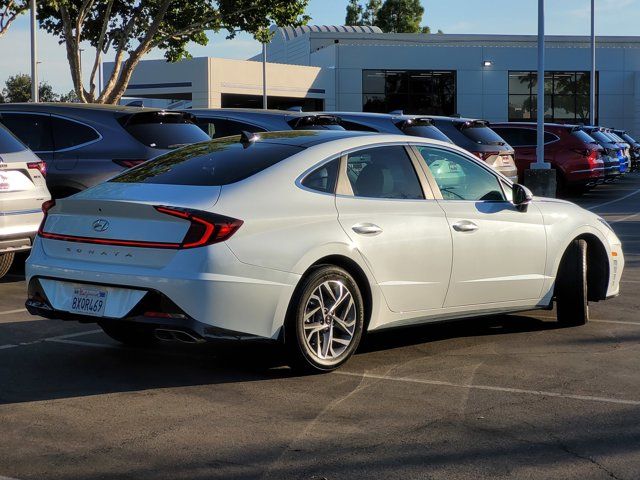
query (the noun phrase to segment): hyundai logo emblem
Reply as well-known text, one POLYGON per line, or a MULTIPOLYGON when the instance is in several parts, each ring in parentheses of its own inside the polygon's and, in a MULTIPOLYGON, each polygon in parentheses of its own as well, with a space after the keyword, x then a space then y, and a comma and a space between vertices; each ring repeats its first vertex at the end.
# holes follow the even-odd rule
POLYGON ((92 225, 94 230, 97 232, 102 232, 106 231, 109 227, 109 223, 107 220, 103 219, 99 219, 95 221, 94 221, 92 225))

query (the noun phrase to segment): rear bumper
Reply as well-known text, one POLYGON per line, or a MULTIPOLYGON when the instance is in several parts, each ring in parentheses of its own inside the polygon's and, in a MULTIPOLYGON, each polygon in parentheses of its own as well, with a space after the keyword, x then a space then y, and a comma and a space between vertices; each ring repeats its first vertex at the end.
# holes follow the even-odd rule
POLYGON ((14 252, 25 251, 30 249, 34 240, 36 232, 27 232, 29 233, 24 233, 9 235, 0 235, 0 254, 14 252))
MULTIPOLYGON (((159 292, 171 301, 185 314, 187 323, 196 322, 209 328, 238 332, 242 335, 276 339, 284 320, 290 298, 299 279, 299 275, 241 263, 223 242, 210 247, 180 251, 161 269, 133 265, 69 258, 57 258, 46 254, 38 236, 26 265, 27 280, 30 287, 32 282, 47 278, 45 293, 48 301, 41 305, 31 304, 26 307, 35 314, 51 318, 61 318, 80 321, 144 321, 130 318, 139 316, 136 306, 145 299, 139 292, 159 292), (68 288, 69 284, 102 286, 109 291, 105 313, 108 317, 86 317, 70 312, 68 288), (118 305, 108 305, 111 300, 118 305)), ((194 331, 205 338, 208 330, 193 327, 194 331)), ((163 323, 165 319, 154 318, 150 322, 163 323)))

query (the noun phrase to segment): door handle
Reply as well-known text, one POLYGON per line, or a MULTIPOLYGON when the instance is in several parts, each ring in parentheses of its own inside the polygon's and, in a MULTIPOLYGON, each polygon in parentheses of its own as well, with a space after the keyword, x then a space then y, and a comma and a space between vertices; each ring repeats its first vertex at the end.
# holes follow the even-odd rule
POLYGON ((467 220, 463 220, 453 224, 452 227, 455 230, 459 232, 471 232, 475 231, 479 229, 478 225, 470 221, 467 220))
POLYGON ((360 223, 352 226, 352 229, 354 232, 362 235, 373 236, 379 235, 383 231, 382 228, 377 225, 370 223, 360 223))

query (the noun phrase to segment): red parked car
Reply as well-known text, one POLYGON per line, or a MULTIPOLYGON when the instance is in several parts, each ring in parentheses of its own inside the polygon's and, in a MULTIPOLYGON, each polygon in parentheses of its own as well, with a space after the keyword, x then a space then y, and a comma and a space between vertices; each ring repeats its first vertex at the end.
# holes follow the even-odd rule
MULTIPOLYGON (((601 156, 604 150, 595 140, 577 126, 560 124, 545 123, 545 161, 549 162, 557 173, 558 193, 581 193, 604 181, 604 162, 601 156)), ((535 123, 526 123, 507 122, 503 123, 492 123, 491 128, 515 149, 515 161, 518 172, 519 180, 523 182, 524 172, 536 159, 537 128, 535 123)))

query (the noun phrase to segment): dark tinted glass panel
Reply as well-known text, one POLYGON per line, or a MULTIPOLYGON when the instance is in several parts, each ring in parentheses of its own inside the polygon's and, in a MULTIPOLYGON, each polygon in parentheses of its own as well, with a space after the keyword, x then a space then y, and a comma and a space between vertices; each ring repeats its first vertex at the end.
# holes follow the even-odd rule
POLYGON ((246 131, 250 133, 263 132, 265 129, 246 123, 224 119, 206 118, 198 118, 197 122, 198 126, 212 138, 217 138, 229 136, 238 135, 243 131, 246 131))
POLYGON ((571 95, 555 95, 553 99, 553 118, 560 120, 569 120, 575 118, 575 96, 571 95))
POLYGON ((423 199, 424 197, 418 178, 411 161, 403 146, 390 146, 367 149, 349 154, 347 162, 347 174, 355 196, 362 197, 390 199, 423 199))
POLYGON ((509 72, 509 94, 518 94, 529 95, 531 92, 531 88, 535 87, 536 81, 536 77, 527 72, 509 72))
POLYGON ((375 132, 379 131, 374 128, 364 125, 354 121, 342 120, 341 119, 340 124, 345 130, 358 131, 362 131, 375 132))
POLYGON ((624 140, 633 145, 634 144, 638 143, 635 139, 628 134, 626 133, 624 133, 621 135, 624 140))
POLYGON ((558 72, 553 75, 553 92, 547 92, 556 95, 571 95, 575 94, 576 90, 576 85, 575 78, 576 76, 574 72, 566 73, 562 72, 558 72))
POLYGON ((510 145, 514 147, 531 146, 536 144, 537 135, 535 130, 522 128, 504 128, 497 127, 493 128, 496 133, 510 145))
POLYGON ((51 131, 50 115, 10 113, 2 113, 1 118, 2 123, 17 137, 32 150, 36 152, 41 151, 53 151, 53 141, 51 131))
POLYGON ((450 115, 455 113, 456 105, 456 71, 407 70, 363 70, 363 110, 366 111, 386 113, 393 110, 401 110, 406 113, 419 114, 450 115), (380 83, 383 78, 385 83, 380 83))
MULTIPOLYGON (((558 138, 557 136, 551 133, 547 132, 545 132, 544 135, 544 142, 547 143, 555 142, 558 138)), ((537 139, 537 134, 536 137, 537 139)))
POLYGON ((379 93, 383 94, 385 91, 385 72, 381 70, 363 70, 363 93, 379 93))
POLYGON ((512 120, 526 120, 531 119, 531 95, 509 95, 509 118, 512 120))
POLYGON ((581 130, 577 130, 572 132, 572 135, 581 141, 585 143, 597 143, 594 138, 593 138, 588 134, 585 132, 581 130))
POLYGON ((334 193, 338 171, 339 164, 339 160, 336 159, 320 167, 305 177, 303 181, 301 182, 303 186, 324 193, 334 193))
POLYGON ((238 141, 238 136, 196 144, 168 153, 134 168, 111 180, 112 182, 207 186, 225 185, 245 179, 301 151, 301 147, 256 142, 246 148, 238 141))
POLYGON ((196 125, 191 123, 171 123, 167 124, 157 123, 151 123, 147 124, 142 123, 124 127, 132 136, 145 145, 152 148, 163 149, 171 149, 194 143, 205 141, 211 138, 196 125))
POLYGON ((100 138, 97 132, 92 128, 77 122, 72 121, 57 117, 51 117, 51 121, 54 141, 54 148, 56 151, 75 147, 91 142, 100 138))
POLYGON ((504 139, 503 139, 491 129, 487 127, 477 127, 474 126, 470 127, 466 127, 460 128, 461 133, 474 142, 478 144, 489 145, 501 145, 505 143, 504 139))
POLYGON ((442 141, 452 143, 450 139, 437 128, 433 126, 419 126, 411 125, 403 128, 403 134, 414 136, 433 139, 442 141))
POLYGON ((20 142, 12 133, 4 127, 0 126, 0 154, 5 153, 13 153, 22 151, 26 150, 25 145, 20 142))
POLYGON ((588 132, 590 136, 600 143, 610 143, 613 141, 602 132, 598 131, 590 131, 592 132, 588 132))

